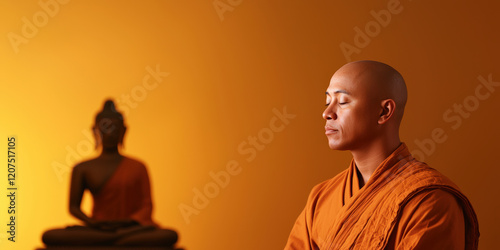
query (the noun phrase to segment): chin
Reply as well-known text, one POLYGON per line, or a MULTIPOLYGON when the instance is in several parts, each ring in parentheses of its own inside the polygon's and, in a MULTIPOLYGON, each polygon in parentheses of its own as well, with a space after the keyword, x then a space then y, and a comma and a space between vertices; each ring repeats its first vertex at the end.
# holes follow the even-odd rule
POLYGON ((348 150, 345 146, 346 145, 339 144, 341 143, 329 141, 329 145, 330 149, 335 150, 343 151, 348 150))

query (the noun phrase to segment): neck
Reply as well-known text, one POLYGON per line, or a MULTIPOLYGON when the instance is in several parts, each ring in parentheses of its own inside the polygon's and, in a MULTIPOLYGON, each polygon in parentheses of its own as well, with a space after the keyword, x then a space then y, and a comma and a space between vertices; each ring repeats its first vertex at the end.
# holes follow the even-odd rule
POLYGON ((100 156, 102 158, 111 158, 120 157, 121 155, 119 152, 117 145, 116 147, 104 148, 102 150, 100 156))
POLYGON ((362 177, 359 181, 360 183, 360 188, 366 184, 377 167, 390 155, 399 147, 401 143, 398 137, 397 140, 385 141, 378 141, 370 145, 370 146, 355 150, 351 150, 356 167, 362 177))

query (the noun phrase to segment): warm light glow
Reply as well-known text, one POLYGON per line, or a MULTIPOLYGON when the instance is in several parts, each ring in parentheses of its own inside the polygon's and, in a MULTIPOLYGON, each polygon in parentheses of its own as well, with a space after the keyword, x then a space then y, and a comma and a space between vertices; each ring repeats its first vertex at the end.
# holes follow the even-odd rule
MULTIPOLYGON (((43 246, 40 237, 45 230, 77 223, 68 213, 69 180, 71 168, 78 162, 96 155, 90 127, 105 98, 113 97, 124 114, 127 130, 123 152, 146 163, 151 178, 155 220, 163 226, 176 229, 180 235, 179 246, 189 249, 282 249, 294 222, 304 205, 311 187, 348 167, 350 154, 329 151, 321 115, 325 104, 324 93, 335 70, 348 61, 339 44, 346 43, 358 49, 350 55, 352 60, 371 59, 386 62, 400 71, 407 81, 409 97, 400 135, 411 149, 429 152, 419 146, 439 128, 438 141, 425 161, 445 174, 458 184, 474 205, 481 225, 480 247, 490 250, 496 246, 497 201, 485 195, 498 193, 495 183, 499 172, 495 158, 498 138, 498 114, 500 87, 491 86, 498 91, 479 90, 481 95, 489 94, 467 118, 454 111, 455 121, 443 121, 443 114, 456 103, 472 106, 479 75, 500 82, 497 18, 498 3, 400 1, 402 10, 391 14, 391 20, 379 22, 380 32, 365 34, 370 41, 356 46, 356 30, 366 31, 366 24, 377 20, 370 11, 390 10, 387 2, 367 2, 364 6, 352 1, 196 1, 96 1, 42 0, 47 6, 35 1, 5 1, 1 2, 0 87, 0 160, 4 173, 0 178, 0 249, 32 249, 43 246), (17 231, 15 244, 7 240, 7 139, 10 135, 17 138, 17 231), (199 212, 189 216, 189 225, 179 209, 181 203, 199 212), (193 201, 198 192, 209 197, 197 209, 193 201), (222 170, 227 180, 216 182, 222 170), (456 118, 462 123, 455 130, 456 118)), ((86 196, 85 210, 89 212, 91 203, 86 196)))

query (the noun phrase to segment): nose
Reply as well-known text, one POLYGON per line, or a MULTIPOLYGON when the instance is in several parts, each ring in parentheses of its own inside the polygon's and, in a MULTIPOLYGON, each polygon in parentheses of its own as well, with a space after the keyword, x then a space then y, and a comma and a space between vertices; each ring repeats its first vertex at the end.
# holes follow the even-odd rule
POLYGON ((324 120, 336 120, 337 118, 336 111, 334 109, 333 105, 329 105, 325 110, 322 115, 324 120))

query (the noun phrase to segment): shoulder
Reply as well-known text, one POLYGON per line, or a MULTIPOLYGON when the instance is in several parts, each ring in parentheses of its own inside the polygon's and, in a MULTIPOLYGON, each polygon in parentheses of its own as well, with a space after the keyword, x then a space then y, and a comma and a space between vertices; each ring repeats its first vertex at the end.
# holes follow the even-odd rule
POLYGON ((127 163, 127 164, 132 165, 139 167, 145 168, 146 166, 142 161, 136 158, 131 157, 127 156, 123 156, 123 160, 128 162, 127 163))
POLYGON ((461 206, 456 196, 448 191, 441 189, 437 188, 435 189, 431 189, 425 190, 415 194, 410 198, 403 208, 403 212, 414 211, 444 213, 449 213, 447 212, 452 211, 462 210, 461 206))
MULTIPOLYGON (((458 186, 444 175, 435 169, 424 163, 415 160, 405 168, 403 168, 397 173, 395 178, 389 181, 391 189, 384 192, 381 194, 392 196, 396 202, 404 207, 408 207, 412 204, 419 204, 423 207, 432 208, 432 206, 424 206, 425 204, 448 205, 460 206, 462 201, 465 197, 461 192, 458 186), (392 190, 401 190, 398 192, 392 192, 392 190)), ((434 209, 440 208, 439 206, 434 209)))
POLYGON ((394 175, 390 178, 387 178, 387 182, 391 184, 390 186, 398 189, 402 191, 397 193, 391 192, 389 193, 397 196, 399 201, 406 200, 412 196, 425 190, 429 190, 440 189, 448 191, 452 195, 455 193, 460 193, 460 190, 456 184, 437 170, 424 163, 414 159, 413 159, 400 167, 389 170, 388 176, 394 175))
POLYGON ((124 156, 122 164, 122 166, 126 168, 131 172, 137 173, 140 174, 147 174, 148 171, 146 165, 141 161, 137 159, 126 156, 124 156))
POLYGON ((84 171, 89 168, 90 168, 95 165, 96 161, 96 158, 95 158, 88 160, 77 163, 73 168, 73 172, 80 172, 84 171))

